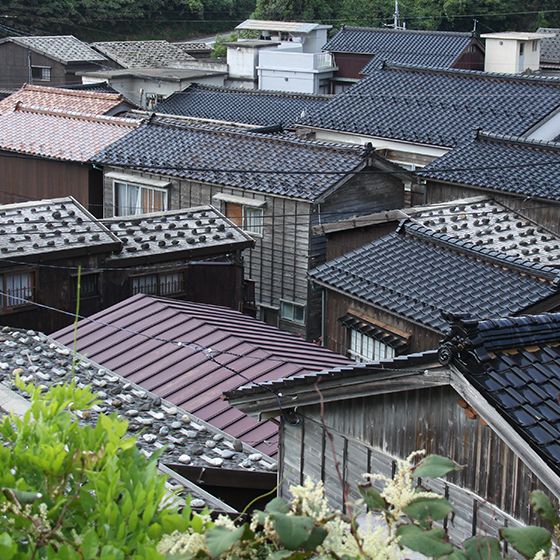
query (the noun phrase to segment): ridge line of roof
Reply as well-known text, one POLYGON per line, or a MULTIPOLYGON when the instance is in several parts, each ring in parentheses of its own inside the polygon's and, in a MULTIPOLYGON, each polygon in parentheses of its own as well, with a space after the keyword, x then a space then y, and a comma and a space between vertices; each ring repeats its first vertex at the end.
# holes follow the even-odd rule
POLYGON ((262 96, 267 95, 290 98, 303 99, 307 99, 328 100, 332 99, 335 95, 319 94, 314 94, 302 92, 296 92, 276 90, 253 90, 241 88, 232 88, 230 87, 199 83, 194 82, 184 90, 175 92, 166 99, 188 93, 189 91, 197 89, 201 90, 216 91, 239 93, 245 94, 249 96, 262 96))
POLYGON ((478 130, 476 133, 476 140, 489 141, 494 141, 506 144, 514 144, 526 147, 547 148, 555 151, 560 149, 560 143, 552 141, 532 139, 521 136, 502 134, 478 130))
POLYGON ((560 289, 560 278, 555 270, 543 265, 531 263, 520 258, 514 258, 498 251, 490 250, 483 247, 478 247, 471 242, 452 237, 444 233, 437 232, 424 226, 412 219, 402 220, 397 229, 397 233, 405 233, 421 239, 426 239, 455 251, 466 253, 466 256, 476 256, 491 262, 493 265, 505 265, 512 269, 516 269, 542 279, 546 279, 556 287, 560 289))
POLYGON ((53 109, 49 109, 42 107, 30 105, 26 105, 20 101, 18 101, 12 112, 4 115, 5 116, 12 113, 21 112, 55 117, 94 122, 116 126, 120 126, 130 128, 136 128, 140 125, 142 121, 135 121, 132 119, 126 119, 121 117, 117 117, 105 115, 94 115, 90 113, 84 113, 53 109))
POLYGON ((261 139, 270 142, 299 145, 303 145, 313 149, 325 148, 334 152, 352 152, 363 157, 368 153, 363 145, 349 145, 311 140, 300 138, 275 137, 271 134, 251 133, 251 129, 245 130, 231 129, 204 127, 200 126, 196 123, 182 122, 162 122, 162 120, 169 121, 175 120, 173 115, 159 114, 143 125, 148 126, 159 126, 163 128, 167 127, 186 130, 189 129, 204 133, 209 133, 215 135, 256 139, 261 139))
POLYGON ((55 95, 65 95, 75 97, 81 97, 99 99, 103 99, 119 101, 123 99, 122 94, 115 92, 116 93, 104 92, 98 92, 86 90, 61 88, 61 87, 46 86, 35 84, 25 83, 22 88, 14 93, 25 91, 40 92, 49 93, 55 95))
POLYGON ((471 32, 467 32, 431 30, 404 29, 383 28, 363 26, 343 26, 336 34, 346 30, 359 31, 367 31, 399 34, 397 33, 410 34, 441 35, 468 37, 477 38, 476 35, 471 32))
POLYGON ((490 79, 517 82, 532 82, 551 85, 552 86, 560 86, 560 76, 549 76, 527 75, 488 72, 455 68, 442 68, 408 64, 402 64, 383 61, 382 66, 378 71, 392 70, 401 71, 410 71, 420 73, 430 73, 442 75, 448 75, 466 78, 471 78, 490 79))

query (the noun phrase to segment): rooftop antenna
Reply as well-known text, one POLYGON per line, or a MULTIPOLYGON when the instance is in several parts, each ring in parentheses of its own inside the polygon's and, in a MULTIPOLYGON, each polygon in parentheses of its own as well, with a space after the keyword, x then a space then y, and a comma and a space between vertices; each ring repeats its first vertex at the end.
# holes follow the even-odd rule
POLYGON ((403 22, 401 26, 400 20, 400 16, 399 9, 398 0, 395 0, 395 9, 393 17, 393 23, 391 24, 383 24, 387 27, 389 27, 395 29, 405 30, 407 25, 403 22))
POLYGON ((472 34, 475 35, 476 35, 477 31, 477 25, 479 21, 477 19, 473 19, 473 25, 472 34))

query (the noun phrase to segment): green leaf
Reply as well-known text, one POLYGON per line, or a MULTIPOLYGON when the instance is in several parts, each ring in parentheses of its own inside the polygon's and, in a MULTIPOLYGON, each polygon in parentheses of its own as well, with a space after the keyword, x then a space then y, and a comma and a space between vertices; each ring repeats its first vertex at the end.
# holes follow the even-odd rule
POLYGON ((440 529, 433 529, 426 531, 415 525, 402 525, 397 530, 397 535, 400 539, 399 541, 401 545, 429 557, 437 558, 451 554, 453 551, 453 546, 444 540, 445 536, 445 532, 440 529))
POLYGON ((17 545, 7 533, 2 533, 0 536, 0 557, 3 560, 10 560, 15 557, 15 555, 17 552, 17 545))
POLYGON ((420 497, 410 501, 408 505, 403 510, 410 518, 423 523, 431 521, 435 521, 443 519, 453 511, 453 508, 446 498, 436 498, 420 497))
POLYGON ((208 549, 212 557, 217 557, 230 549, 235 543, 239 542, 245 530, 245 526, 243 525, 233 530, 224 527, 218 526, 213 527, 206 532, 206 541, 208 549))
POLYGON ((313 527, 313 519, 303 516, 290 516, 280 513, 271 513, 271 518, 273 519, 276 531, 282 545, 290 550, 295 550, 301 547, 310 537, 313 527))
POLYGON ((371 486, 359 486, 358 489, 365 503, 370 510, 383 510, 387 508, 387 504, 384 498, 382 497, 380 492, 371 486))
POLYGON ((489 537, 473 537, 463 542, 463 547, 468 559, 471 560, 502 560, 499 542, 497 539, 489 537))
POLYGON ((443 559, 446 560, 468 560, 468 559, 466 555, 462 550, 456 549, 450 554, 443 559))
POLYGON ((548 521, 552 526, 559 524, 560 520, 557 512, 547 495, 541 491, 533 491, 530 496, 531 505, 543 520, 548 521))
POLYGON ((328 535, 328 531, 321 527, 313 527, 313 528, 309 537, 305 542, 303 546, 306 551, 313 551, 317 549, 323 542, 328 535))
POLYGON ((18 502, 21 504, 30 504, 42 498, 43 496, 41 493, 37 492, 20 491, 20 490, 8 488, 2 488, 2 491, 8 500, 14 503, 18 502))
POLYGON ((265 510, 270 513, 275 512, 286 514, 290 511, 290 507, 288 502, 284 499, 279 497, 274 498, 274 499, 267 503, 265 510))
POLYGON ((437 478, 444 476, 450 472, 460 470, 462 467, 450 459, 439 455, 429 455, 422 460, 415 468, 413 472, 415 477, 437 478))
POLYGON ((293 551, 285 550, 281 550, 273 553, 268 556, 269 560, 278 560, 291 559, 294 554, 294 552, 293 551))
POLYGON ((96 558, 99 547, 99 540, 97 535, 94 529, 90 527, 84 535, 82 541, 82 551, 83 557, 87 560, 91 560, 96 558))
POLYGON ((544 528, 535 526, 529 526, 521 528, 504 528, 500 530, 500 536, 510 544, 520 553, 527 558, 533 558, 538 552, 543 551, 548 552, 551 546, 551 535, 549 531, 544 528))

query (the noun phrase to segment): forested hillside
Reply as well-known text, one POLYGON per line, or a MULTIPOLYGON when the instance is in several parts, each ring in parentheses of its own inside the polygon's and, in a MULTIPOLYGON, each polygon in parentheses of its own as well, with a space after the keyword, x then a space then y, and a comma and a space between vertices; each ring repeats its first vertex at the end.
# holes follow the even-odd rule
MULTIPOLYGON (((338 26, 343 24, 376 26, 391 22, 394 9, 394 0, 0 0, 0 33, 7 35, 20 33, 72 33, 86 40, 107 40, 113 38, 188 38, 233 29, 237 23, 254 13, 255 17, 267 19, 320 21, 338 26)), ((400 18, 406 22, 408 28, 449 30, 469 30, 473 28, 473 19, 479 19, 477 30, 481 32, 504 30, 535 30, 538 26, 560 27, 560 6, 557 0, 400 0, 400 18)))

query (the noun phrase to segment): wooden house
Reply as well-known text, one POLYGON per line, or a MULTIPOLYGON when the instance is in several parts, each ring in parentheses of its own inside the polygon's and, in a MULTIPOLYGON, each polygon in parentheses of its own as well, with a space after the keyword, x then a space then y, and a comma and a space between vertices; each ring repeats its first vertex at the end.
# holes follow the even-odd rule
POLYGON ((433 203, 482 194, 493 198, 531 218, 540 224, 560 234, 560 144, 557 142, 560 136, 551 142, 531 140, 524 137, 507 136, 478 131, 475 136, 417 173, 426 182, 422 196, 427 203, 433 203))
POLYGON ((0 324, 50 333, 72 323, 78 304, 78 270, 80 266, 79 311, 82 316, 88 316, 138 293, 153 294, 231 307, 240 310, 253 309, 254 303, 244 284, 242 251, 253 246, 253 239, 210 206, 149 215, 142 218, 126 217, 104 223, 98 220, 75 200, 68 198, 45 200, 0 206, 0 289, 1 293, 0 324))
POLYGON ((459 204, 449 208, 430 208, 411 219, 403 220, 396 230, 329 261, 309 272, 312 282, 323 289, 323 343, 329 348, 363 362, 434 348, 448 326, 442 316, 443 312, 465 312, 477 317, 511 315, 554 310, 560 307, 560 297, 557 274, 559 247, 557 236, 495 204, 479 202, 474 204, 459 204))
POLYGON ((536 76, 494 74, 456 69, 431 68, 385 63, 348 89, 302 120, 299 128, 301 133, 320 140, 361 144, 370 142, 386 158, 411 170, 421 168, 440 157, 456 146, 470 140, 476 128, 499 134, 521 136, 528 139, 549 141, 560 135, 560 80, 536 76), (527 102, 528 99, 539 99, 538 103, 527 102))
POLYGON ((72 35, 65 36, 26 36, 10 37, 0 40, 0 66, 2 70, 0 77, 0 88, 15 90, 25 84, 51 85, 56 86, 81 83, 81 77, 77 75, 77 71, 95 70, 111 64, 104 56, 72 35))
POLYGON ((286 134, 261 133, 229 128, 165 116, 154 116, 134 132, 97 155, 94 161, 105 170, 105 217, 167 209, 173 210, 190 206, 212 204, 255 239, 255 247, 245 258, 246 280, 254 284, 259 317, 267 322, 311 338, 318 337, 318 320, 321 301, 308 285, 307 272, 324 260, 324 238, 312 233, 312 225, 352 215, 403 206, 403 180, 411 178, 402 169, 389 163, 366 147, 339 146, 302 140, 286 134))
POLYGON ((362 481, 362 473, 380 473, 392 477, 397 461, 420 449, 449 457, 464 467, 444 480, 422 480, 422 484, 448 498, 456 511, 442 523, 453 542, 460 542, 474 535, 498 536, 500 527, 532 523, 538 520, 528 501, 533 490, 542 490, 557 504, 560 497, 560 408, 558 401, 560 386, 560 314, 484 320, 453 319, 449 335, 439 349, 372 363, 338 367, 329 371, 264 383, 247 385, 226 395, 230 403, 246 412, 263 418, 278 417, 280 422, 280 495, 286 495, 289 485, 300 484, 307 477, 324 482, 326 493, 331 504, 344 510, 345 492, 352 501, 359 497, 356 486, 362 481))
POLYGON ((381 28, 343 26, 324 46, 323 50, 330 52, 333 56, 337 68, 333 80, 333 92, 338 93, 345 90, 362 77, 385 62, 437 68, 454 68, 472 70, 484 70, 484 47, 479 39, 472 33, 381 28))
MULTIPOLYGON (((64 110, 44 107, 45 99, 39 107, 16 104, 14 109, 0 115, 0 173, 3 179, 0 203, 11 203, 34 199, 56 198, 66 196, 73 196, 95 216, 102 216, 102 172, 90 163, 90 159, 101 149, 130 132, 140 123, 136 120, 91 113, 91 92, 85 92, 78 102, 75 91, 68 91, 69 107, 64 110), (84 112, 76 112, 75 106, 84 106, 84 112)), ((113 100, 108 103, 114 106, 121 104, 123 98, 118 95, 93 93, 97 96, 113 95, 113 100)), ((50 95, 47 102, 59 105, 61 96, 50 95)), ((5 106, 12 102, 9 97, 2 101, 5 106)), ((107 99, 102 99, 106 107, 107 99)))

